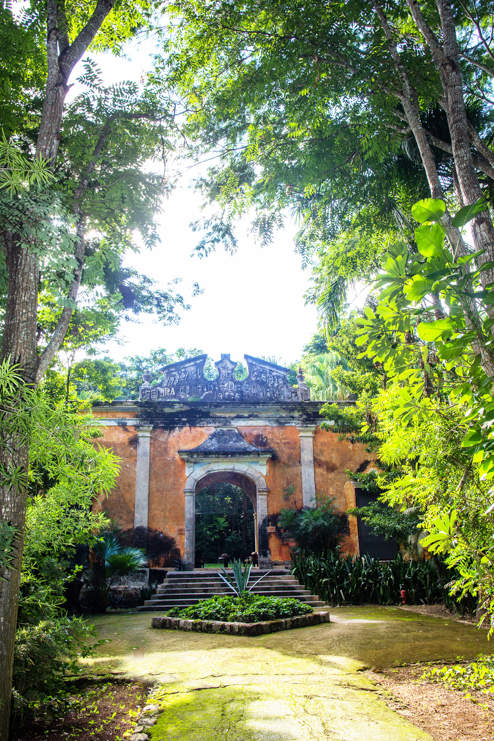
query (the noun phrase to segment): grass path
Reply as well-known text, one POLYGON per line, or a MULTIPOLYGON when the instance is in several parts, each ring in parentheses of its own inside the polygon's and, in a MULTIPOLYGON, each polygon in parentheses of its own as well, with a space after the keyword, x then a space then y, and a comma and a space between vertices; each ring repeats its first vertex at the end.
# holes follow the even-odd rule
POLYGON ((341 608, 332 611, 333 623, 253 638, 163 631, 150 629, 150 614, 111 615, 94 618, 101 638, 110 639, 86 665, 90 672, 111 672, 131 678, 152 681, 156 687, 152 701, 159 703, 161 710, 158 722, 151 730, 151 741, 356 741, 430 741, 430 736, 387 707, 382 697, 382 690, 359 671, 372 666, 384 669, 396 664, 440 660, 453 662, 459 655, 469 658, 490 651, 485 632, 453 621, 416 615, 392 608, 341 608))

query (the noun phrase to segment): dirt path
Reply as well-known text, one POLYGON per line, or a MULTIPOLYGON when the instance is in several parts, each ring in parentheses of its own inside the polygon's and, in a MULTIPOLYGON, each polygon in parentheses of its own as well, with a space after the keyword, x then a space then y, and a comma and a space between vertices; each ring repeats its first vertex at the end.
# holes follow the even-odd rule
POLYGON ((278 741, 422 741, 433 738, 385 703, 382 687, 364 674, 363 669, 387 669, 397 664, 437 660, 453 661, 460 655, 471 657, 489 650, 485 632, 453 621, 427 617, 389 608, 341 608, 332 612, 333 623, 254 638, 186 633, 150 629, 150 615, 112 615, 94 619, 102 638, 111 639, 87 665, 89 671, 111 672, 131 678, 145 678, 157 683, 153 701, 159 703, 161 712, 157 723, 150 731, 151 741, 278 741))

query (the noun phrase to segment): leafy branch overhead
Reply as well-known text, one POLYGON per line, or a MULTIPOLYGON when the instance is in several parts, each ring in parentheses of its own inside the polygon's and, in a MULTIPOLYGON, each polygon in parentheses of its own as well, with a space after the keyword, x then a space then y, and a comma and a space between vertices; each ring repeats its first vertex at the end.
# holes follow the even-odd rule
MULTIPOLYGON (((327 328, 333 329, 344 308, 349 286, 378 272, 388 247, 404 234, 410 238, 414 229, 409 215, 412 204, 428 192, 434 198, 469 207, 491 191, 494 174, 494 156, 492 150, 492 79, 493 75, 492 10, 490 3, 454 4, 439 0, 429 3, 364 1, 311 3, 293 0, 279 4, 270 0, 212 1, 177 0, 168 7, 175 23, 167 30, 166 53, 157 62, 155 78, 165 86, 174 86, 182 102, 187 156, 208 163, 209 170, 196 180, 205 204, 212 206, 202 225, 205 233, 197 247, 205 252, 223 243, 228 250, 235 247, 234 223, 250 209, 254 235, 267 242, 290 215, 298 220, 296 244, 307 265, 315 263, 313 288, 307 297, 317 304, 327 328)), ((494 261, 494 231, 489 212, 476 213, 471 226, 476 251, 485 250, 485 261, 494 261)), ((447 210, 442 223, 454 243, 461 238, 458 219, 453 224, 447 210)))

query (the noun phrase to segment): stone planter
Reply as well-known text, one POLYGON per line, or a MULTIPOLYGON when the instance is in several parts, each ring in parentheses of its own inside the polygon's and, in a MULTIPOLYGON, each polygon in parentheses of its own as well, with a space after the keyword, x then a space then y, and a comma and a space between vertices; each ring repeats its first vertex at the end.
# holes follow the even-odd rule
POLYGON ((257 636, 279 631, 322 624, 330 622, 330 612, 320 612, 290 618, 256 623, 244 623, 186 619, 162 616, 152 618, 151 628, 211 633, 218 633, 249 636, 257 636))

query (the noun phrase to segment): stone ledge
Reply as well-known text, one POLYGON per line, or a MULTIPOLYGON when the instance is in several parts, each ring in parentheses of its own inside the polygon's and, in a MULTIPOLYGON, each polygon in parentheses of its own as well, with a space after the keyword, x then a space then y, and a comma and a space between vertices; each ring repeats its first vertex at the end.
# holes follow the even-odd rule
POLYGON ((244 623, 186 619, 163 616, 153 617, 151 622, 152 628, 212 633, 218 633, 251 636, 256 636, 279 631, 322 624, 330 622, 330 612, 319 612, 306 615, 283 619, 254 623, 244 623))

